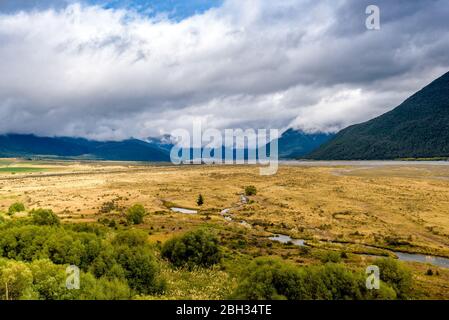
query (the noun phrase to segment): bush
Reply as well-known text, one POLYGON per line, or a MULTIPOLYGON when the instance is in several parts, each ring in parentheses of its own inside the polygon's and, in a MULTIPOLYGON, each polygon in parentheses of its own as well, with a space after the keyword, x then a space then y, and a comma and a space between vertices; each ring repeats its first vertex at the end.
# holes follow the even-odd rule
POLYGON ((141 230, 131 229, 132 230, 127 230, 119 232, 112 241, 112 244, 117 245, 126 245, 132 247, 142 246, 146 244, 148 236, 147 233, 141 230))
POLYGON ((58 227, 27 225, 23 226, 13 227, 7 229, 0 230, 0 256, 11 259, 29 261, 45 257, 57 264, 74 264, 85 270, 99 254, 103 250, 101 239, 93 233, 75 232, 58 227))
POLYGON ((91 300, 96 300, 131 299, 131 291, 127 283, 119 279, 110 279, 104 278, 96 279, 92 274, 81 272, 80 277, 81 288, 78 290, 68 290, 66 287, 66 280, 67 276, 65 272, 66 266, 53 264, 51 261, 43 259, 27 263, 10 260, 0 260, 0 298, 12 300, 21 299, 60 300, 82 300, 86 299, 91 300))
POLYGON ((167 258, 174 266, 179 267, 185 266, 192 270, 196 266, 205 267, 209 267, 220 262, 221 258, 221 252, 218 243, 218 239, 210 233, 201 229, 199 230, 189 232, 180 237, 176 237, 169 240, 163 245, 161 253, 163 257, 167 258))
POLYGON ((393 288, 400 299, 407 299, 411 293, 412 283, 412 276, 410 271, 396 260, 391 258, 385 259, 377 259, 373 264, 379 267, 381 280, 385 282, 393 288))
POLYGON ((81 273, 81 277, 80 282, 82 284, 80 290, 70 290, 75 295, 70 299, 83 300, 129 300, 132 296, 132 292, 130 288, 126 282, 119 279, 112 279, 102 278, 96 279, 92 274, 88 273, 81 273))
POLYGON ((95 261, 94 265, 97 275, 102 268, 104 273, 115 274, 119 276, 121 272, 131 288, 142 294, 150 294, 161 293, 165 287, 165 283, 158 278, 159 274, 159 267, 156 259, 147 242, 148 235, 143 230, 133 230, 120 231, 112 241, 114 247, 113 251, 107 252, 106 251, 101 254, 98 261, 95 261))
POLYGON ((343 265, 331 263, 324 266, 306 268, 307 272, 308 278, 313 280, 309 283, 313 284, 308 291, 312 293, 311 299, 339 300, 362 299, 361 288, 365 286, 364 278, 360 277, 358 273, 354 273, 343 266, 343 265))
POLYGON ((300 300, 326 300, 359 299, 394 299, 396 296, 394 290, 386 284, 382 283, 381 290, 367 290, 365 284, 365 278, 364 274, 350 271, 341 265, 332 263, 321 266, 304 267, 300 268, 278 259, 266 258, 257 258, 249 265, 232 297, 236 299, 267 300, 277 299, 300 300))
POLYGON ((324 263, 330 262, 337 263, 341 262, 342 256, 341 258, 341 254, 335 251, 328 251, 321 257, 321 261, 324 263))
MULTIPOLYGON (((33 274, 34 281, 30 290, 24 291, 18 287, 13 298, 33 298, 37 297, 44 299, 128 299, 132 293, 145 294, 153 294, 162 292, 165 286, 164 282, 160 280, 158 263, 152 248, 147 242, 148 234, 140 230, 129 230, 121 232, 111 239, 107 233, 103 232, 103 227, 83 225, 40 226, 23 224, 24 220, 10 223, 0 228, 0 257, 29 262, 18 267, 26 273, 25 269, 30 268, 33 274), (65 290, 65 279, 61 289, 61 280, 66 278, 65 271, 66 264, 74 264, 81 269, 82 290, 65 290)), ((4 260, 0 259, 0 269, 4 260)), ((2 288, 0 282, 0 299, 2 288)))
POLYGON ((135 204, 130 208, 127 211, 126 215, 128 223, 133 224, 141 224, 143 221, 146 214, 146 210, 143 206, 139 204, 135 204))
POLYGON ((300 299, 305 296, 303 279, 298 269, 291 265, 283 262, 279 259, 265 258, 257 258, 249 265, 247 270, 245 271, 238 287, 231 298, 246 300, 280 300, 289 299, 291 300, 300 299))
POLYGON ((155 258, 148 247, 134 247, 122 246, 117 249, 117 261, 125 272, 125 277, 130 287, 140 293, 145 294, 151 294, 162 293, 165 288, 165 282, 158 278, 159 272, 159 267, 155 258))
POLYGON ((32 222, 37 225, 59 225, 60 221, 59 217, 55 214, 54 214, 52 210, 48 209, 35 209, 31 211, 32 222))
POLYGON ((251 185, 250 186, 246 186, 245 189, 245 195, 248 196, 256 195, 257 194, 257 190, 255 186, 251 185))
POLYGON ((12 261, 6 261, 2 260, 4 261, 0 261, 0 296, 2 300, 34 299, 36 295, 32 289, 33 276, 30 270, 26 264, 22 262, 12 261))
POLYGON ((64 266, 56 265, 46 258, 41 260, 36 260, 29 264, 29 267, 33 275, 33 289, 39 294, 39 299, 48 300, 59 300, 70 299, 71 295, 66 286, 66 279, 67 277, 64 266))
POLYGON ((25 207, 23 203, 19 202, 16 202, 9 207, 8 212, 9 215, 13 215, 14 213, 21 212, 25 211, 25 207))

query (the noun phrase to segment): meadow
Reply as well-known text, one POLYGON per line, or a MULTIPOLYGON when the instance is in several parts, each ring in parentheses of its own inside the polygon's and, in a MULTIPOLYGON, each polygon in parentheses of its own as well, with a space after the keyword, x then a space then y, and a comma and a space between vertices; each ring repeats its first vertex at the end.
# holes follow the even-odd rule
MULTIPOLYGON (((0 209, 4 221, 13 223, 27 218, 33 209, 44 208, 52 209, 64 225, 84 224, 98 226, 114 233, 133 228, 145 232, 149 246, 160 249, 168 240, 199 228, 206 228, 216 235, 222 252, 221 263, 210 268, 191 268, 175 267, 160 256, 160 275, 165 279, 166 287, 163 294, 149 292, 135 296, 142 299, 222 299, 232 296, 246 267, 257 258, 272 257, 298 267, 322 266, 328 263, 335 263, 353 271, 362 272, 380 256, 396 258, 395 252, 413 253, 449 258, 449 166, 409 163, 402 165, 353 166, 349 165, 307 165, 282 164, 274 176, 260 176, 257 166, 184 165, 180 166, 112 162, 26 161, 18 159, 0 163, 0 209), (142 223, 130 224, 126 217, 127 210, 135 204, 141 204, 145 211, 142 223), (268 239, 275 234, 280 234, 304 240, 306 246, 298 246, 290 242, 282 243, 268 239), (13 203, 23 203, 25 210, 9 216, 8 211, 13 203), (185 214, 171 211, 173 207, 197 210, 197 214, 185 214), (244 195, 247 186, 254 186, 255 193, 244 195), (205 200, 200 207, 197 202, 200 193, 205 200)), ((413 279, 412 299, 449 299, 449 269, 421 262, 400 261, 400 265, 409 270, 413 279)))

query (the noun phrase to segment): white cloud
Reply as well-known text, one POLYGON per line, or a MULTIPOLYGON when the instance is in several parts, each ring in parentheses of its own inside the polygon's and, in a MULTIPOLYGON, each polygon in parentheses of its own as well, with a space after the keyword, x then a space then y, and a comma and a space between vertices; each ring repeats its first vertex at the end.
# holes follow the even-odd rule
POLYGON ((357 10, 351 14, 361 25, 343 17, 342 13, 357 7, 352 0, 331 1, 289 0, 284 1, 254 0, 243 1, 229 0, 223 6, 180 21, 147 17, 125 10, 107 10, 100 7, 75 4, 59 10, 28 11, 0 15, 0 132, 33 133, 43 135, 73 135, 99 139, 122 139, 132 136, 142 138, 168 132, 177 127, 190 128, 192 119, 207 119, 207 125, 219 128, 247 127, 260 128, 271 127, 284 128, 291 124, 306 130, 337 130, 349 124, 366 120, 395 106, 402 100, 438 75, 446 71, 448 66, 449 37, 442 25, 449 25, 447 21, 435 19, 420 30, 415 21, 426 21, 437 10, 438 0, 414 15, 394 11, 395 6, 385 2, 384 10, 395 12, 378 32, 363 30, 365 13, 357 10))

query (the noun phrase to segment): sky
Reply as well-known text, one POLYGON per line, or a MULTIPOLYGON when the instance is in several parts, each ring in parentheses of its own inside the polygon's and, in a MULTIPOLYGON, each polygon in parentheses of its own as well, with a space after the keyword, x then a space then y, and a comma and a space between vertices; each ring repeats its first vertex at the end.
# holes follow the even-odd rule
POLYGON ((193 121, 202 121, 205 128, 284 129, 291 127, 309 132, 335 132, 349 125, 365 121, 392 109, 409 96, 449 70, 449 6, 446 0, 281 0, 166 1, 158 0, 40 0, 0 0, 0 133, 31 133, 43 136, 73 136, 101 140, 119 140, 131 137, 143 139, 168 133, 179 128, 190 129, 193 121), (365 25, 366 7, 375 3, 380 9, 380 30, 368 30, 365 25))

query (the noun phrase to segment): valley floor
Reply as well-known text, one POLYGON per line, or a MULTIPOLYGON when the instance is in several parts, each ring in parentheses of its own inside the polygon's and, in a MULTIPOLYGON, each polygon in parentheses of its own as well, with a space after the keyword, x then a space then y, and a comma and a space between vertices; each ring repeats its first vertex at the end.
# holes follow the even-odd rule
MULTIPOLYGON (((169 292, 167 298, 179 298, 218 299, 226 297, 235 285, 235 277, 249 260, 258 256, 278 256, 299 265, 320 264, 328 252, 345 252, 343 263, 352 268, 362 268, 368 266, 374 255, 394 256, 394 252, 418 253, 449 258, 449 166, 411 163, 399 166, 389 163, 376 165, 322 164, 298 165, 294 163, 283 163, 275 176, 260 176, 257 166, 179 166, 105 162, 75 162, 0 160, 0 211, 6 212, 13 202, 23 202, 27 209, 50 208, 65 222, 101 222, 115 220, 119 224, 124 222, 122 212, 137 202, 143 205, 149 214, 138 228, 148 231, 150 243, 162 243, 173 236, 204 225, 216 229, 226 250, 225 270, 213 269, 204 274, 193 271, 186 274, 169 268, 163 270, 169 280, 169 292), (295 239, 304 239, 310 250, 302 250, 297 246, 275 242, 269 239, 274 234, 287 235, 295 239), (245 186, 256 186, 257 194, 242 199, 245 186), (172 207, 196 210, 197 214, 173 213, 172 207), (196 203, 199 194, 204 195, 204 205, 198 207, 196 203)), ((415 298, 449 299, 449 269, 418 262, 404 262, 413 272, 415 283, 415 298), (433 275, 426 275, 431 268, 433 275)))

